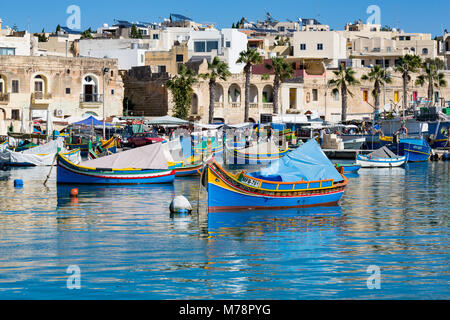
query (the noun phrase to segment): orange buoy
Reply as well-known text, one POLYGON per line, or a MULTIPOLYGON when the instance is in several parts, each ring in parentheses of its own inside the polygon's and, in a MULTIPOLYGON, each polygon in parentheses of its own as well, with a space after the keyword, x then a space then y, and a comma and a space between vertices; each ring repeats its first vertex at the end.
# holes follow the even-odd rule
POLYGON ((70 196, 74 198, 78 197, 79 191, 79 190, 75 188, 76 189, 72 189, 70 192, 70 196))

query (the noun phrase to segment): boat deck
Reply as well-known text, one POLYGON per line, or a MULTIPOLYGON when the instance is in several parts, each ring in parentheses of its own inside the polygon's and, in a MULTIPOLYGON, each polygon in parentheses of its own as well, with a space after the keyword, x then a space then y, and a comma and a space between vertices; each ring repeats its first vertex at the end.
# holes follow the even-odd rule
POLYGON ((372 153, 375 150, 355 150, 349 149, 345 150, 329 149, 323 149, 324 153, 326 154, 329 159, 338 160, 355 160, 358 154, 360 154, 364 155, 372 153))

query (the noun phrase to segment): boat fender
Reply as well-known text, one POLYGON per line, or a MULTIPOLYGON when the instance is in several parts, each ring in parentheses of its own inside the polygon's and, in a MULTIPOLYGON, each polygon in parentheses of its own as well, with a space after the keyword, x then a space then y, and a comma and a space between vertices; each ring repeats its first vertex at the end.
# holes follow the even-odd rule
POLYGON ((14 187, 17 188, 22 188, 23 186, 23 180, 19 179, 15 179, 17 180, 14 180, 14 187))
POLYGON ((170 206, 170 212, 173 214, 190 214, 193 210, 192 206, 188 200, 183 196, 178 196, 173 199, 173 200, 170 206))

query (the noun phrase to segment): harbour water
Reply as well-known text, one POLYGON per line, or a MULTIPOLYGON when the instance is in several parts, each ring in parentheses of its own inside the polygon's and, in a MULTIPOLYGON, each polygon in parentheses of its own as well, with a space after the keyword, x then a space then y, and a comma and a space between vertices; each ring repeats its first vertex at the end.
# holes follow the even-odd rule
POLYGON ((450 224, 450 201, 449 162, 408 164, 405 168, 361 170, 359 175, 353 175, 340 207, 281 211, 205 214, 205 192, 200 195, 201 209, 190 216, 170 216, 168 206, 175 195, 184 195, 197 207, 199 179, 177 179, 174 186, 101 187, 81 186, 78 202, 69 197, 70 186, 56 187, 55 169, 46 187, 42 186, 49 168, 15 169, 0 173, 0 299, 325 299, 448 299, 450 295, 450 224), (80 270, 81 289, 67 289, 68 266, 78 266, 80 270), (366 272, 371 265, 380 268, 380 289, 369 289, 367 281, 371 273, 366 272), (24 179, 24 189, 14 189, 14 179, 24 179))

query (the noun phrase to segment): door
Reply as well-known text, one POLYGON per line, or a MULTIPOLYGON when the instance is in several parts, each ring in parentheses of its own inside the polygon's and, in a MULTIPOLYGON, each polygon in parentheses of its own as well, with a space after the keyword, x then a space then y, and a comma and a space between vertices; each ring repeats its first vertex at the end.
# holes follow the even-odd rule
POLYGON ((93 97, 94 90, 93 85, 85 85, 85 91, 84 89, 85 95, 85 102, 93 102, 94 100, 94 95, 93 97))

